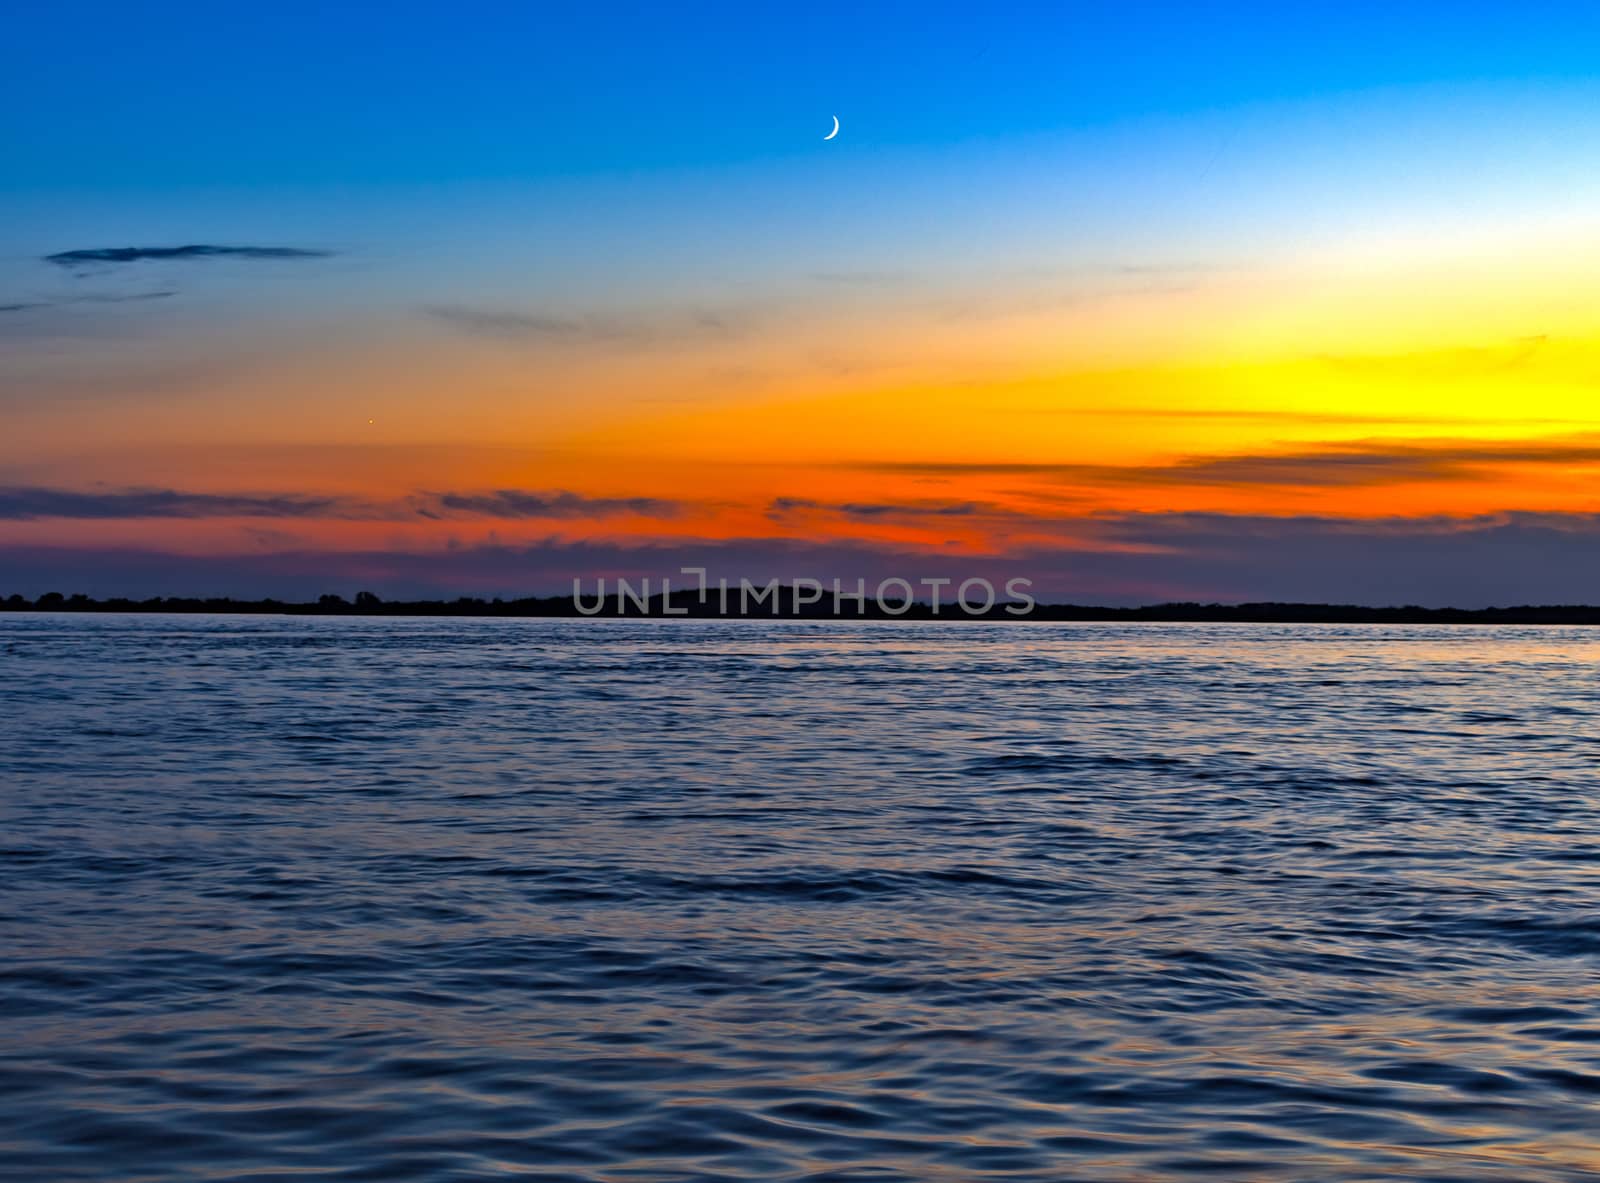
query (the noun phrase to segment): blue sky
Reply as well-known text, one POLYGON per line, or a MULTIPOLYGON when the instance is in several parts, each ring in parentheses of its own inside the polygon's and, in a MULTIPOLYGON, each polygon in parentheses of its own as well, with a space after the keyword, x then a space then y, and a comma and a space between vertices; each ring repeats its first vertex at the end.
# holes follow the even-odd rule
POLYGON ((837 112, 852 143, 883 148, 952 144, 1378 88, 1516 80, 1523 85, 1592 77, 1600 8, 1577 4, 1073 4, 988 7, 967 4, 725 5, 388 4, 384 5, 69 3, 10 5, 7 60, 0 95, 12 116, 0 128, 9 189, 106 192, 197 187, 351 185, 533 179, 777 160, 807 149, 837 112))
POLYGON ((1600 8, 1590 5, 1081 4, 1037 5, 872 4, 867 6, 435 4, 404 0, 388 5, 21 3, 7 14, 14 53, 0 79, 0 103, 26 117, 0 121, 0 272, 50 250, 123 243, 278 239, 397 259, 493 289, 497 272, 533 257, 563 284, 647 283, 664 292, 700 271, 770 275, 844 268, 1007 266, 1034 256, 1236 262, 1272 249, 1284 221, 1341 222, 1350 207, 1380 203, 1389 217, 1438 180, 1452 185, 1488 163, 1502 192, 1528 170, 1544 176, 1541 135, 1567 141, 1595 97, 1591 46, 1600 42, 1600 8), (1090 250, 1060 241, 1064 219, 1083 226, 1090 250), (835 114, 844 126, 835 143, 820 142, 835 114))

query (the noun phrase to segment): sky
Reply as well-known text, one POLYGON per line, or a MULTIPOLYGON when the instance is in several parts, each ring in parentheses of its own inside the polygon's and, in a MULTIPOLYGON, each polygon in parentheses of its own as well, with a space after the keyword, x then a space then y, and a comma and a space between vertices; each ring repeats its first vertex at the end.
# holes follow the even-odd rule
POLYGON ((519 596, 704 566, 728 578, 1029 577, 1040 599, 1096 603, 1262 599, 1471 605, 1600 601, 1600 270, 1599 8, 1576 4, 545 5, 67 3, 12 8, 0 149, 0 594, 519 596))

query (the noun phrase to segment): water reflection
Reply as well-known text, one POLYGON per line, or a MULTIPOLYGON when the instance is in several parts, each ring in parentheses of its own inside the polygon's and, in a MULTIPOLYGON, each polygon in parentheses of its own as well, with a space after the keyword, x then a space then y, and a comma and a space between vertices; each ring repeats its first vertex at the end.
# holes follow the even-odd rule
POLYGON ((1573 1179, 1599 1169, 1600 1027, 1593 981, 1600 940, 1600 824, 1594 775, 1597 635, 1581 630, 1338 627, 292 620, 25 616, 1 619, 4 780, 0 1076, 10 1168, 32 1178, 485 1178, 505 1172, 584 1179, 1172 1179, 1197 1174, 1295 1179, 1573 1179))

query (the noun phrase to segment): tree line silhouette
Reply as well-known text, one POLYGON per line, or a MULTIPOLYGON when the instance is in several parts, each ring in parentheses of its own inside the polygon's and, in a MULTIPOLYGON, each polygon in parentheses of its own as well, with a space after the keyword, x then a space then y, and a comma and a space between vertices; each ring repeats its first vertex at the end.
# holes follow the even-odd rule
POLYGON ((868 619, 976 621, 1118 621, 1250 623, 1363 623, 1600 624, 1600 605, 1529 605, 1475 609, 1265 602, 1236 604, 1177 602, 1131 607, 1038 603, 1025 616, 1005 612, 1006 603, 997 603, 986 612, 971 614, 946 606, 936 614, 926 602, 887 601, 887 606, 825 595, 820 601, 797 603, 792 593, 741 611, 735 601, 722 611, 714 596, 702 603, 696 590, 675 592, 667 602, 658 594, 640 605, 609 600, 601 613, 580 613, 571 596, 500 598, 461 597, 449 600, 386 600, 367 590, 348 598, 330 592, 311 602, 215 597, 92 598, 84 594, 45 593, 32 600, 16 593, 0 600, 0 611, 20 612, 274 614, 308 616, 405 616, 657 618, 674 619, 738 618, 755 619, 868 619))

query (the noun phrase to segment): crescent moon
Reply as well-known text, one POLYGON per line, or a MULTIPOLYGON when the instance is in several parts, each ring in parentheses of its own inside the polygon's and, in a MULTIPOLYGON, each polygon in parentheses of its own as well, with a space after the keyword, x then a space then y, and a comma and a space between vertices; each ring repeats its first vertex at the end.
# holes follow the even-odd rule
POLYGON ((825 141, 833 139, 838 133, 840 128, 838 116, 833 116, 833 129, 829 134, 823 137, 825 141))

